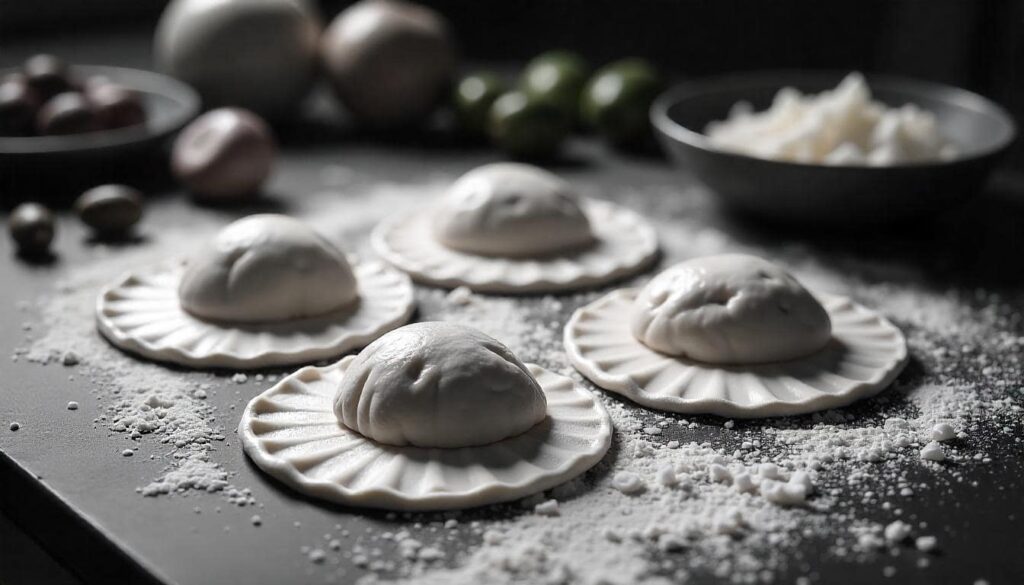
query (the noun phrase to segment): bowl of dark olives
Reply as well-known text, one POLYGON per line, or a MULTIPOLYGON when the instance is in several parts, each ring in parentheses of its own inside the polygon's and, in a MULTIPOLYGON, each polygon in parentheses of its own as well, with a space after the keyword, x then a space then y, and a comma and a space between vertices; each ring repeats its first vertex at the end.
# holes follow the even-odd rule
POLYGON ((148 71, 117 67, 88 65, 68 65, 51 55, 35 55, 21 66, 0 71, 0 178, 5 183, 16 175, 35 174, 54 174, 54 169, 61 168, 61 173, 72 174, 81 170, 96 170, 132 154, 157 145, 188 122, 199 111, 199 97, 189 86, 169 77, 148 71))

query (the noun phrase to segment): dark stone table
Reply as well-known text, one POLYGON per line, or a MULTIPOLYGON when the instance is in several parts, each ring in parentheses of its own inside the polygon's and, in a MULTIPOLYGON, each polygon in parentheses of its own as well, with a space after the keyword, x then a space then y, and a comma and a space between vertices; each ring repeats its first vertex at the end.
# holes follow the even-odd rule
MULTIPOLYGON (((62 211, 56 260, 41 266, 17 260, 5 235, 0 242, 0 326, 0 510, 80 581, 100 583, 242 584, 347 581, 364 571, 351 568, 340 578, 336 566, 311 564, 299 547, 317 543, 339 523, 355 534, 369 527, 395 529, 409 524, 383 515, 325 506, 296 495, 260 474, 245 458, 233 435, 240 403, 237 388, 251 395, 263 387, 256 381, 236 386, 229 377, 181 371, 179 375, 207 381, 220 390, 209 399, 228 438, 212 450, 213 459, 230 473, 233 485, 250 488, 260 508, 232 506, 216 494, 144 498, 134 491, 162 473, 167 447, 143 437, 133 458, 116 456, 126 443, 95 421, 101 407, 75 369, 8 359, 34 333, 22 327, 36 322, 31 303, 50 293, 55 282, 73 268, 122 251, 91 244, 79 223, 62 211), (273 525, 255 529, 249 518, 256 512, 273 525), (64 408, 71 399, 83 405, 77 412, 64 408), (22 425, 16 433, 6 428, 14 419, 22 425)), ((1019 313, 1024 297, 1024 180, 1004 170, 983 197, 935 220, 845 234, 783 231, 726 216, 715 210, 708 195, 659 158, 613 154, 589 139, 574 141, 556 170, 603 196, 624 199, 663 219, 679 216, 680 226, 709 225, 743 244, 788 258, 809 257, 865 282, 916 275, 903 285, 958 292, 966 304, 996 304, 1018 336, 1024 332, 1019 313)), ((793 583, 800 574, 826 584, 881 582, 883 566, 896 567, 899 583, 972 583, 981 576, 994 585, 1024 582, 1024 527, 1024 448, 1019 424, 1010 439, 975 438, 995 463, 968 468, 962 480, 924 496, 901 501, 906 518, 929 522, 941 536, 942 551, 925 571, 914 566, 917 555, 879 556, 867 562, 851 562, 827 554, 829 542, 811 538, 800 556, 774 576, 777 583, 793 583)), ((434 136, 389 144, 320 126, 303 126, 283 133, 284 151, 273 189, 260 208, 310 214, 302 194, 323 190, 321 170, 333 162, 358 171, 364 186, 376 180, 412 184, 440 173, 451 175, 498 157, 494 152, 458 147, 434 136)), ((83 62, 147 66, 149 59, 144 35, 129 33, 101 38, 82 37, 5 47, 0 65, 8 65, 41 48, 83 62)), ((229 219, 251 210, 198 208, 172 186, 157 177, 141 236, 158 241, 166 226, 185 226, 201 218, 229 219)), ((925 379, 937 369, 965 381, 985 380, 971 360, 940 366, 926 356, 919 356, 901 379, 904 384, 925 379)), ((701 425, 694 431, 669 431, 661 438, 731 443, 714 417, 694 417, 701 425)), ((849 508, 861 517, 884 522, 891 517, 872 506, 853 501, 849 508)), ((421 317, 436 312, 439 295, 421 293, 421 317)), ((992 361, 1019 369, 1019 356, 993 355, 992 361)), ((485 509, 465 514, 481 520, 511 512, 485 509)), ((874 401, 849 410, 865 416, 877 416, 874 401)), ((65 579, 63 570, 40 572, 39 578, 65 579)), ((457 548, 473 547, 479 536, 467 536, 457 548)), ((927 481, 927 473, 910 468, 908 475, 927 481)), ((709 574, 694 574, 695 582, 715 582, 709 574)), ((562 320, 573 307, 569 304, 551 320, 562 320)), ((12 562, 0 545, 0 565, 12 562)), ((1020 401, 1020 379, 1010 391, 1020 401)), ((744 433, 757 433, 756 423, 748 424, 744 433)))

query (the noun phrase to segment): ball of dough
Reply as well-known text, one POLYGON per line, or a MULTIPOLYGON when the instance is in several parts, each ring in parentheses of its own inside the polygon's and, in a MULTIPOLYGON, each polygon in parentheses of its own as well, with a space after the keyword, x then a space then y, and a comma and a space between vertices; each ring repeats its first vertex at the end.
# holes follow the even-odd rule
POLYGON ((178 294, 182 308, 193 315, 207 320, 245 323, 284 321, 322 315, 338 310, 355 301, 358 293, 354 274, 343 253, 306 224, 296 219, 277 214, 261 214, 242 218, 222 229, 209 245, 189 261, 179 285, 178 294))
POLYGON ((428 322, 408 325, 386 334, 365 348, 348 367, 336 395, 334 409, 342 424, 379 443, 444 448, 453 448, 483 445, 523 433, 546 418, 546 398, 541 388, 522 362, 503 344, 472 328, 445 322, 428 322))
POLYGON ((205 107, 236 106, 250 109, 266 116, 284 115, 293 111, 312 85, 316 69, 320 22, 306 0, 173 0, 162 15, 155 36, 155 57, 160 69, 192 85, 201 94, 205 107))
POLYGON ((429 114, 448 92, 457 61, 455 45, 446 20, 438 13, 428 7, 401 0, 362 0, 347 8, 338 15, 325 31, 321 49, 324 68, 338 97, 359 122, 378 128, 394 128, 419 122, 429 114))
POLYGON ((826 345, 831 337, 831 321, 825 309, 797 280, 777 265, 757 257, 738 254, 730 254, 696 258, 673 266, 652 279, 643 289, 635 301, 631 317, 633 336, 652 349, 667 354, 715 364, 751 364, 790 360, 814 353, 826 345))
POLYGON ((515 163, 496 163, 478 167, 459 178, 446 193, 434 214, 433 223, 435 237, 447 247, 472 254, 512 257, 538 257, 574 251, 592 244, 594 239, 587 216, 582 210, 577 195, 569 184, 552 173, 530 165, 515 163))

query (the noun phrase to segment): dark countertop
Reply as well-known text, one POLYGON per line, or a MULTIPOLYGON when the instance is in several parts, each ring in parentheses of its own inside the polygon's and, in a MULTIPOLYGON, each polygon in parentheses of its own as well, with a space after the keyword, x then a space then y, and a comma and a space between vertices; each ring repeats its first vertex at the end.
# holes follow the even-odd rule
MULTIPOLYGON (((100 408, 84 375, 68 379, 73 369, 6 359, 25 343, 22 323, 34 323, 34 315, 20 304, 44 296, 69 269, 120 251, 87 245, 81 225, 63 213, 55 263, 39 266, 17 261, 6 237, 0 239, 0 322, 5 332, 0 342, 0 510, 84 582, 211 584, 347 581, 364 572, 347 564, 315 565, 298 552, 302 545, 323 545, 323 536, 341 525, 356 535, 368 528, 393 530, 410 524, 381 514, 347 510, 300 498, 259 473, 244 456, 232 433, 239 412, 236 388, 254 394, 263 387, 253 380, 238 386, 225 376, 183 372, 179 375, 211 383, 220 390, 209 398, 229 438, 212 451, 214 460, 228 470, 235 485, 251 488, 260 508, 235 507, 216 494, 191 493, 147 499, 134 492, 162 472, 166 447, 143 438, 134 457, 118 457, 126 441, 93 422, 100 408), (82 404, 80 411, 68 411, 64 406, 72 399, 82 404), (265 525, 255 528, 249 518, 256 512, 265 525), (14 419, 23 425, 16 433, 6 429, 14 419)), ((558 170, 612 198, 641 186, 665 186, 667 197, 685 197, 685 204, 670 206, 689 221, 713 226, 746 244, 789 255, 794 249, 864 280, 885 280, 893 267, 912 269, 920 286, 957 292, 977 305, 995 302, 974 292, 998 293, 1001 310, 1017 308, 1016 335, 1024 334, 1019 312, 1024 296, 1024 181, 1005 171, 984 198, 935 222, 855 234, 792 234, 722 216, 689 180, 659 159, 612 154, 587 139, 571 144, 569 159, 558 170)), ((974 439, 994 461, 993 465, 972 467, 942 490, 902 502, 906 517, 942 526, 942 550, 928 570, 917 570, 913 553, 853 563, 827 554, 829 543, 810 538, 801 556, 774 576, 777 583, 793 583, 800 574, 831 585, 880 581, 884 565, 897 567, 898 583, 971 583, 983 576, 993 585, 1024 581, 1021 516, 1024 511, 1024 439, 1018 426, 1011 440, 980 436, 974 439)), ((309 211, 301 194, 323 190, 319 173, 326 164, 341 163, 373 181, 412 182, 442 173, 455 174, 496 157, 495 153, 420 142, 384 147, 371 140, 336 138, 337 132, 320 132, 315 140, 301 137, 285 135, 285 149, 269 202, 288 211, 309 211)), ((101 39, 86 37, 5 48, 2 66, 42 48, 84 62, 147 66, 148 58, 144 35, 128 34, 101 39)), ((242 215, 242 210, 199 209, 168 186, 149 203, 143 236, 159 240, 163 226, 185 226, 201 217, 242 215)), ((697 416, 698 430, 667 432, 661 439, 723 441, 720 421, 697 416)), ((905 382, 926 379, 935 365, 920 357, 901 379, 905 382)), ((884 522, 890 517, 864 503, 849 504, 862 517, 884 522)), ((966 362, 951 371, 965 381, 984 379, 966 362)), ((436 311, 437 296, 423 294, 421 316, 436 311)), ((452 546, 454 551, 472 547, 479 537, 470 535, 452 546)), ((500 512, 484 509, 464 515, 484 521, 500 512)), ((870 403, 849 410, 873 417, 876 404, 870 403)), ((996 361, 1019 366, 1019 356, 991 356, 996 361)), ((648 213, 662 214, 660 201, 647 199, 648 213)), ((916 467, 907 474, 927 482, 930 476, 916 467)), ((694 574, 694 582, 716 582, 709 574, 694 574)), ((549 318, 562 321, 571 307, 549 318)))

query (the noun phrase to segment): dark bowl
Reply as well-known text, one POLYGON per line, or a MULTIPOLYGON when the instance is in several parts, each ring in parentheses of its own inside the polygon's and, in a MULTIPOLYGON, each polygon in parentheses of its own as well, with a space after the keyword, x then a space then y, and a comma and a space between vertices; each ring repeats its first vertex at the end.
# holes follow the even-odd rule
MULTIPOLYGON (((168 76, 142 70, 105 66, 80 65, 72 67, 73 74, 80 78, 95 75, 102 75, 123 86, 139 93, 143 99, 147 114, 147 122, 135 126, 72 135, 13 137, 0 137, 0 184, 4 203, 10 204, 28 198, 50 201, 63 198, 63 191, 103 180, 114 181, 137 172, 145 166, 146 158, 153 157, 167 138, 180 129, 199 112, 200 98, 191 87, 168 76)), ((11 71, 0 71, 0 75, 11 71)))
POLYGON ((778 89, 789 85, 807 94, 834 88, 845 74, 837 72, 775 71, 719 76, 678 85, 658 98, 652 106, 651 121, 666 152, 713 192, 728 209, 783 223, 843 225, 890 222, 935 214, 954 206, 980 190, 1000 156, 1006 152, 1016 136, 1015 122, 1003 108, 976 93, 935 83, 877 75, 866 76, 874 98, 892 107, 912 102, 935 114, 941 132, 958 146, 959 156, 954 160, 880 167, 819 165, 768 160, 715 149, 703 133, 708 122, 725 119, 734 102, 749 101, 757 111, 768 107, 778 89))

